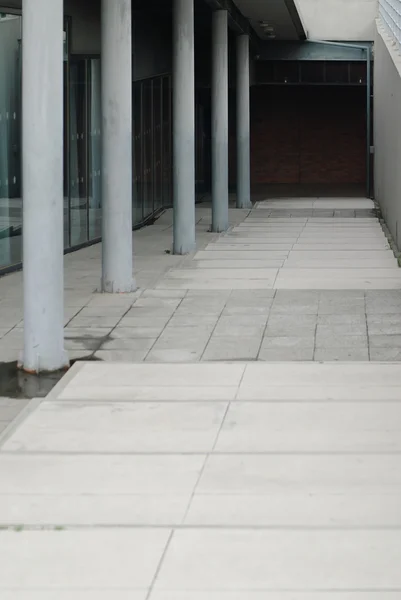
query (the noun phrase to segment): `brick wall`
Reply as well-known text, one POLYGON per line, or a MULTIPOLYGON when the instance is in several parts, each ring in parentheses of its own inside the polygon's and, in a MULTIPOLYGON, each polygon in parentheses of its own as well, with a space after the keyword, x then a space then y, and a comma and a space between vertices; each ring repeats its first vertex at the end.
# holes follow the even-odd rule
MULTIPOLYGON (((345 87, 288 87, 258 86, 251 89, 251 176, 253 184, 282 183, 322 183, 327 184, 364 183, 366 167, 365 162, 366 141, 365 118, 365 88, 345 87)), ((234 142, 231 146, 231 175, 230 180, 235 181, 234 142)))

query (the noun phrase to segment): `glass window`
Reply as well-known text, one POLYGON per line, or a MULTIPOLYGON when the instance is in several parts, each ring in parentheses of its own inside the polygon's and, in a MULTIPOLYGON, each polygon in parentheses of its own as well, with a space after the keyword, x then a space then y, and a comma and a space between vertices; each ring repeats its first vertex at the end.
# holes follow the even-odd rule
POLYGON ((89 239, 92 240, 101 236, 101 142, 101 82, 100 59, 90 59, 88 63, 89 69, 89 108, 88 112, 89 116, 89 239))
POLYGON ((87 199, 88 195, 87 142, 87 64, 85 59, 71 63, 70 72, 70 107, 69 114, 70 118, 69 129, 70 140, 69 145, 69 164, 70 168, 69 179, 70 201, 70 243, 72 247, 86 242, 88 238, 87 229, 88 225, 87 218, 87 199))
MULTIPOLYGON (((64 248, 77 246, 101 237, 102 212, 101 187, 101 63, 99 57, 69 57, 69 22, 66 18, 64 33, 64 177, 63 193, 64 213, 64 248)), ((22 262, 22 209, 21 128, 22 18, 20 14, 0 14, 0 269, 22 262)), ((166 75, 134 83, 133 88, 133 224, 140 224, 162 206, 170 206, 172 198, 171 117, 171 77, 166 75)))
POLYGON ((164 76, 162 79, 162 175, 163 197, 163 206, 171 206, 172 202, 172 138, 171 105, 171 81, 169 76, 164 76))
POLYGON ((152 80, 146 80, 143 84, 143 95, 142 99, 143 115, 143 200, 144 219, 154 212, 153 194, 154 190, 153 181, 153 108, 153 84, 152 80))
POLYGON ((64 161, 63 170, 63 213, 64 235, 64 247, 68 248, 70 244, 70 237, 69 233, 70 229, 69 218, 70 214, 69 205, 69 138, 68 130, 69 116, 69 72, 68 51, 66 55, 66 43, 65 45, 64 67, 63 90, 64 112, 64 138, 63 157, 64 161))
POLYGON ((143 194, 142 155, 142 83, 134 83, 133 102, 133 187, 133 224, 139 224, 143 219, 143 194))
POLYGON ((156 78, 153 83, 153 161, 154 173, 153 177, 154 185, 154 209, 155 211, 161 208, 163 203, 162 172, 162 82, 161 78, 156 78))
POLYGON ((1 14, 0 19, 0 268, 19 263, 22 259, 22 206, 21 163, 21 17, 16 15, 1 14))

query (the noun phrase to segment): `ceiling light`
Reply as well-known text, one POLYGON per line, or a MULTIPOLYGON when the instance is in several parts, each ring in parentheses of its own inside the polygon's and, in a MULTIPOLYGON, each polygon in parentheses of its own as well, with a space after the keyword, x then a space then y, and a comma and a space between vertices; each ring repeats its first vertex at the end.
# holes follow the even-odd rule
POLYGON ((260 21, 259 24, 260 28, 263 29, 265 33, 274 33, 274 27, 267 22, 265 21, 260 21))

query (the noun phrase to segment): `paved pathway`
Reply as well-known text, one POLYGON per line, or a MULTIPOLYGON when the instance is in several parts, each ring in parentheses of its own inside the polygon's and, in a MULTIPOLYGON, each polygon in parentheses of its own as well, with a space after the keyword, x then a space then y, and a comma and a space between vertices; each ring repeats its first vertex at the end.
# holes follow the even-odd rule
MULTIPOLYGON (((230 210, 232 228, 226 235, 218 236, 208 233, 210 209, 198 208, 198 253, 193 257, 177 257, 164 253, 171 246, 171 213, 167 214, 155 225, 136 234, 136 264, 140 289, 137 294, 119 297, 102 296, 95 293, 100 271, 100 246, 95 246, 66 257, 66 296, 65 300, 66 346, 72 359, 94 356, 99 359, 165 362, 211 360, 401 360, 401 272, 378 221, 372 214, 373 203, 368 200, 323 199, 259 203, 253 212, 230 210), (236 343, 239 335, 243 343, 236 343)), ((0 360, 16 360, 23 342, 21 273, 0 280, 0 360)))
MULTIPOLYGON (((170 245, 170 214, 137 235, 136 253, 140 291, 129 297, 102 296, 92 293, 99 276, 100 247, 93 247, 66 258, 66 340, 73 357, 91 354, 108 362, 76 364, 44 402, 33 400, 0 437, 0 597, 5 600, 121 600, 370 600, 401 599, 401 458, 401 371, 396 361, 401 361, 401 273, 368 200, 317 199, 260 203, 251 213, 230 211, 233 228, 221 237, 208 233, 209 209, 198 209, 198 254, 183 258, 164 254, 170 245)), ((20 273, 0 280, 1 357, 14 358, 21 343, 20 273)), ((7 398, 2 411, 4 427, 18 411, 7 398)))
POLYGON ((168 365, 78 363, 49 397, 6 439, 0 457, 0 525, 8 529, 0 531, 0 597, 5 600, 79 599, 204 600, 398 600, 401 596, 401 372, 398 365, 359 363, 258 363, 168 365))

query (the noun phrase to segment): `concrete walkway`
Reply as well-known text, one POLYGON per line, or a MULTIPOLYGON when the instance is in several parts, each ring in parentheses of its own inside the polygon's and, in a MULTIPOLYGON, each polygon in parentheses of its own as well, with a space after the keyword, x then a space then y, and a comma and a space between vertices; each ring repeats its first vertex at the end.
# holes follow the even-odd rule
POLYGON ((0 456, 0 597, 4 600, 123 600, 384 600, 398 600, 401 596, 401 372, 398 365, 359 363, 258 363, 158 365, 93 363, 76 365, 55 391, 7 436, 0 456))
MULTIPOLYGON (((198 252, 195 256, 179 257, 165 253, 171 248, 171 212, 166 213, 156 224, 135 234, 137 280, 141 288, 136 294, 114 297, 94 293, 100 277, 100 245, 66 256, 65 331, 66 343, 71 359, 93 357, 108 361, 140 361, 163 362, 216 360, 401 360, 401 272, 378 221, 372 213, 373 204, 369 199, 321 199, 260 202, 253 212, 230 210, 231 229, 225 235, 217 236, 208 232, 210 224, 210 208, 201 206, 197 211, 198 252), (243 343, 236 343, 239 335, 243 343)), ((22 297, 22 276, 18 272, 0 280, 0 362, 16 360, 23 344, 22 297)))
MULTIPOLYGON (((93 247, 66 258, 66 338, 70 352, 91 354, 107 362, 77 363, 43 403, 34 399, 0 435, 0 595, 3 600, 313 600, 398 600, 401 596, 401 370, 401 273, 368 200, 319 199, 260 203, 251 213, 230 211, 233 228, 222 237, 208 233, 209 208, 198 209, 198 251, 195 256, 175 257, 165 253, 171 245, 170 214, 135 237, 140 291, 129 297, 109 297, 93 293, 99 274, 100 247, 93 247)), ((0 281, 0 315, 7 328, 14 310, 17 323, 2 337, 3 351, 15 357, 22 330, 17 305, 21 294, 19 273, 0 281)), ((7 399, 8 415, 14 408, 7 399)))
MULTIPOLYGON (((209 232, 211 214, 209 205, 197 206, 197 235, 198 251, 195 256, 181 257, 171 255, 172 231, 172 214, 169 210, 153 225, 134 234, 136 276, 140 289, 134 295, 113 297, 99 295, 95 291, 100 278, 101 246, 96 245, 65 257, 65 344, 71 359, 93 358, 106 361, 191 362, 215 360, 320 361, 401 361, 401 273, 373 210, 373 202, 363 199, 334 199, 326 198, 260 202, 252 212, 230 209, 229 214, 232 228, 227 234, 219 236, 209 232)), ((22 274, 15 273, 0 280, 0 362, 16 361, 23 344, 22 274)), ((4 429, 26 404, 23 400, 0 399, 0 431, 4 429)))

